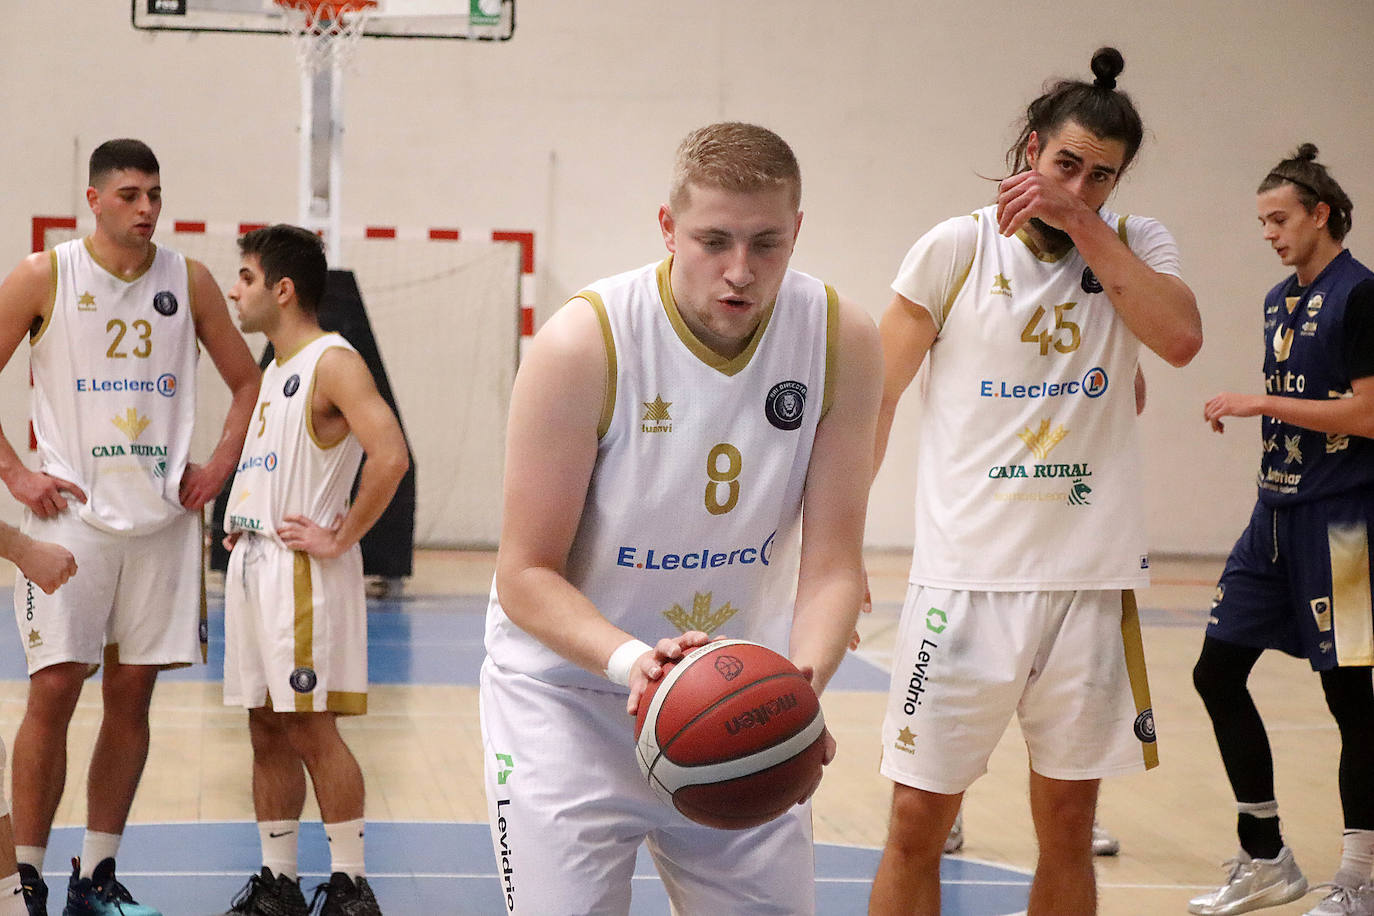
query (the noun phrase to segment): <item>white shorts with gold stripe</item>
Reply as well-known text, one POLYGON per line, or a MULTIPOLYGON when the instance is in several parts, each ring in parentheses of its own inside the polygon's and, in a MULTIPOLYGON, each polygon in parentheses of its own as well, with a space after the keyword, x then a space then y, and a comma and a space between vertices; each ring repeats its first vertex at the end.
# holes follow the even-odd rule
POLYGON ((291 550, 268 537, 243 534, 231 553, 225 580, 225 631, 224 704, 252 708, 267 707, 279 712, 333 712, 359 715, 367 711, 367 667, 366 612, 361 553, 356 545, 338 558, 322 559, 291 550))
POLYGON ((81 520, 70 508, 51 519, 39 519, 26 512, 22 530, 34 538, 58 543, 73 553, 79 567, 76 575, 50 596, 19 574, 15 581, 15 612, 30 675, 41 668, 64 662, 85 663, 93 674, 103 661, 163 667, 184 667, 204 659, 202 648, 205 602, 200 513, 184 513, 152 533, 124 535, 102 531, 81 520))
POLYGON ((896 782, 944 795, 964 792, 981 774, 1014 713, 1018 716, 1034 772, 1060 780, 1083 780, 1140 771, 1158 765, 1154 726, 1134 595, 1132 591, 966 592, 911 585, 907 593, 894 654, 892 682, 882 732, 882 774, 896 782))

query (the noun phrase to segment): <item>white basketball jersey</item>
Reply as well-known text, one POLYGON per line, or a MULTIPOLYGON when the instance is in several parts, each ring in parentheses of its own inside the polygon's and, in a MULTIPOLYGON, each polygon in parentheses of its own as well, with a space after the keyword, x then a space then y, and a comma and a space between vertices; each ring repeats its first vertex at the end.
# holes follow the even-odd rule
MULTIPOLYGON (((912 248, 892 288, 930 311, 940 331, 929 353, 918 447, 915 545, 911 582, 963 590, 1045 590, 1142 587, 1148 584, 1147 536, 1144 525, 1133 384, 1140 346, 1075 248, 1055 257, 1039 251, 1024 231, 1011 239, 999 235, 994 206, 937 226, 912 248)), ((1152 269, 1177 274, 1177 252, 1168 231, 1155 221, 1103 212, 1102 216, 1152 269)))
POLYGON ((319 360, 331 348, 354 349, 337 333, 324 333, 284 360, 280 356, 264 371, 254 414, 250 423, 226 511, 226 530, 251 532, 278 540, 276 530, 285 516, 302 515, 325 527, 332 527, 338 515, 347 512, 352 488, 363 456, 363 449, 351 431, 335 442, 321 442, 313 429, 310 404, 319 360))
POLYGON ((86 238, 62 243, 50 252, 55 287, 51 316, 32 339, 33 421, 40 470, 78 484, 89 498, 77 511, 85 522, 110 533, 137 534, 153 531, 184 512, 177 495, 188 459, 195 411, 195 383, 198 352, 186 258, 171 249, 150 246, 150 259, 133 279, 122 278, 98 262, 86 238))
MULTIPOLYGON (((758 641, 787 655, 799 552, 801 503, 816 427, 830 399, 829 371, 838 310, 835 292, 811 276, 788 270, 773 308, 743 353, 726 361, 695 339, 678 312, 669 284, 669 260, 601 281, 579 295, 593 305, 602 324, 608 361, 607 396, 610 413, 602 419, 598 455, 568 563, 567 577, 609 620, 647 643, 692 630, 758 641)), ((510 622, 492 592, 487 621, 486 649, 495 664, 554 684, 624 691, 571 663, 510 622)))

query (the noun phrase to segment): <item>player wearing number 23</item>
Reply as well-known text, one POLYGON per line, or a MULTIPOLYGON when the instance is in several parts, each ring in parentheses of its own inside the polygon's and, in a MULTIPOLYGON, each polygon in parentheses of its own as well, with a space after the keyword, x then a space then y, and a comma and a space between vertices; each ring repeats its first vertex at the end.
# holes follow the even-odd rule
POLYGON ((751 639, 786 655, 822 690, 842 659, 862 595, 861 545, 879 386, 877 334, 869 318, 822 282, 787 267, 801 223, 799 170, 788 144, 765 128, 729 122, 698 129, 680 147, 671 192, 658 217, 669 259, 594 283, 560 310, 538 334, 516 380, 509 421, 504 516, 480 687, 492 837, 508 912, 541 914, 626 913, 636 850, 646 841, 677 912, 808 913, 815 911, 809 804, 749 831, 721 831, 691 823, 653 796, 635 761, 633 719, 646 684, 662 675, 662 665, 716 635, 751 639))

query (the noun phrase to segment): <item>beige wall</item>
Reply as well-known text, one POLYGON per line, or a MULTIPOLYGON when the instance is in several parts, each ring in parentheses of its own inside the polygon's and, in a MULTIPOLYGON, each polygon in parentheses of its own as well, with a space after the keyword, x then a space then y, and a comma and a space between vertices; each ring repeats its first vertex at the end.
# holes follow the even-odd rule
MULTIPOLYGON (((719 118, 757 119, 791 140, 803 166, 805 223, 794 263, 878 313, 890 296, 886 286, 908 244, 938 220, 986 203, 993 186, 977 176, 998 174, 1013 120, 1050 74, 1085 75, 1092 50, 1109 41, 1122 49, 1128 64, 1120 85, 1136 97, 1151 135, 1112 206, 1161 218, 1175 232, 1203 312, 1208 343, 1193 365, 1177 371, 1148 356, 1151 398, 1144 421, 1152 544, 1157 551, 1224 552, 1247 516, 1258 449, 1258 421, 1236 421, 1224 438, 1209 433, 1200 419, 1201 402, 1220 387, 1258 388, 1260 296, 1283 272, 1256 232, 1252 190, 1269 166, 1302 140, 1315 141, 1357 204, 1350 247, 1374 262, 1368 213, 1374 210, 1373 5, 1366 0, 1101 2, 1095 5, 977 0, 880 0, 846 4, 816 0, 697 0, 669 5, 644 0, 522 0, 515 40, 502 44, 367 41, 347 82, 345 222, 535 229, 541 318, 584 282, 661 256, 655 221, 674 144, 692 126, 719 118)), ((28 251, 29 215, 83 209, 84 161, 94 143, 118 134, 149 140, 162 159, 167 217, 294 219, 299 82, 290 47, 276 37, 133 32, 125 0, 5 1, 11 8, 0 41, 0 146, 6 178, 0 198, 0 259, 9 264, 28 251)), ((870 512, 869 543, 898 546, 910 542, 912 409, 904 406, 870 512)), ((24 418, 22 360, 0 378, 0 420, 13 436, 24 418)))

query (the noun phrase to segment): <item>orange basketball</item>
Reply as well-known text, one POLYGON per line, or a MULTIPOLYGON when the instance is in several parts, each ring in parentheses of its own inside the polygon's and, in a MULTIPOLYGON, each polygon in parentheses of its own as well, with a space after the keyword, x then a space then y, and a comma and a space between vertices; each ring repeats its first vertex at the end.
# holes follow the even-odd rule
POLYGON ((743 640, 721 640, 693 650, 679 661, 665 666, 665 674, 650 685, 640 703, 636 731, 638 764, 655 793, 691 820, 715 828, 744 829, 770 821, 800 801, 819 779, 822 763, 824 722, 819 701, 808 680, 787 658, 759 644, 743 640))

